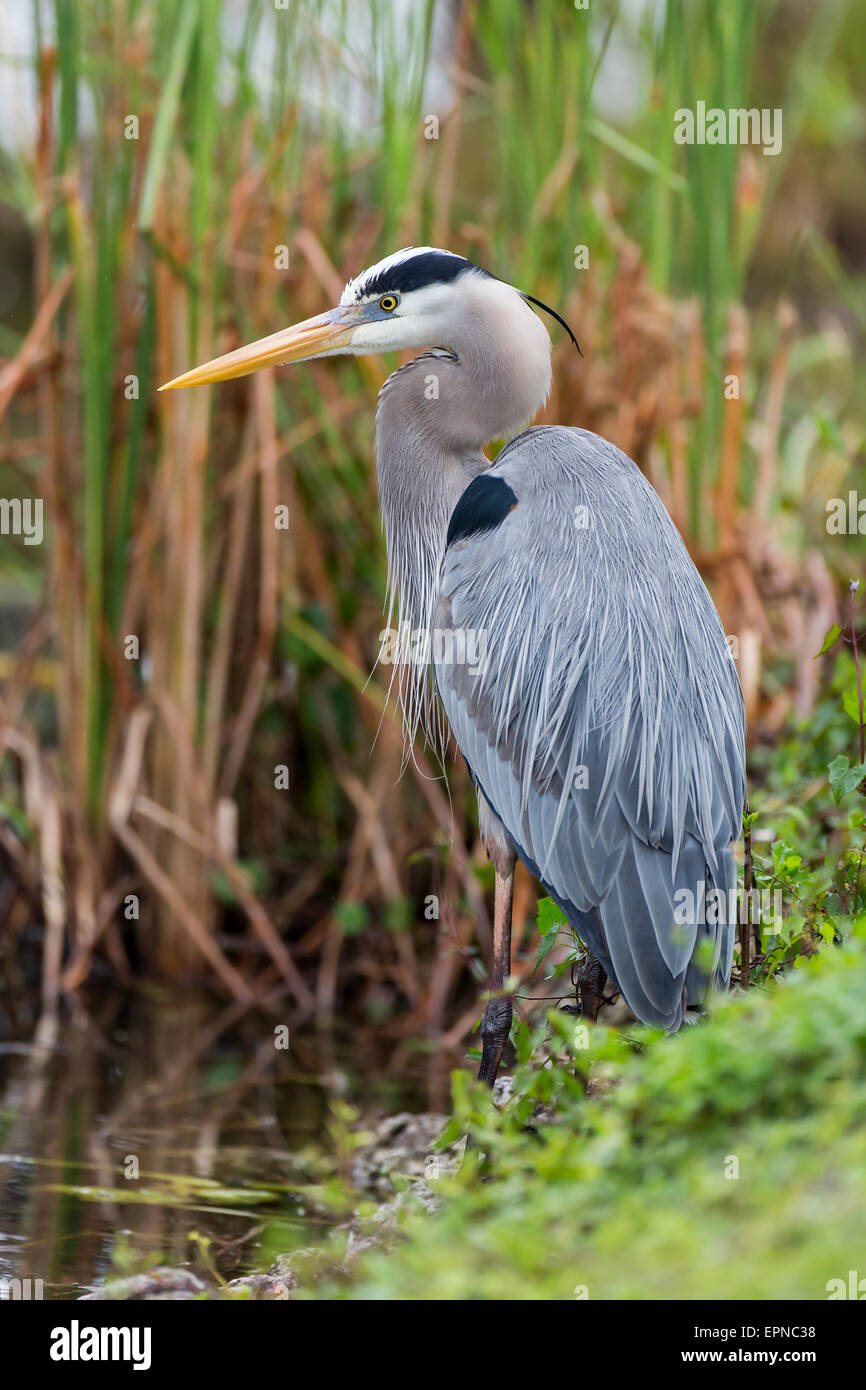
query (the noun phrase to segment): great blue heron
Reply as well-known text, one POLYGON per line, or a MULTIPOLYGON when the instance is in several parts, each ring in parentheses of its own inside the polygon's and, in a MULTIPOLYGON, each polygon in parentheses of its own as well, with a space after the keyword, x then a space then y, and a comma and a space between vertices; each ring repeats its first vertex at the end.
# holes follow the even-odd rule
POLYGON ((710 983, 728 983, 734 943, 735 872, 732 845, 741 831, 745 781, 743 701, 729 646, 712 601, 659 497, 633 462, 609 442, 580 428, 524 428, 549 396, 552 351, 547 329, 528 303, 548 307, 453 252, 421 246, 390 255, 349 281, 336 308, 214 360, 166 384, 171 388, 223 381, 272 365, 328 356, 427 348, 388 378, 380 393, 376 419, 377 472, 387 549, 390 591, 401 631, 430 638, 438 707, 427 670, 401 677, 400 692, 410 734, 421 722, 435 737, 436 711, 443 709, 477 789, 481 833, 495 869, 493 969, 483 1021, 480 1077, 492 1085, 511 1024, 509 978, 513 871, 518 856, 539 879, 635 1014, 648 1024, 676 1030, 690 1007, 700 1006, 710 983), (491 464, 484 445, 517 434, 491 464), (455 645, 434 640, 442 634, 472 639, 455 645))

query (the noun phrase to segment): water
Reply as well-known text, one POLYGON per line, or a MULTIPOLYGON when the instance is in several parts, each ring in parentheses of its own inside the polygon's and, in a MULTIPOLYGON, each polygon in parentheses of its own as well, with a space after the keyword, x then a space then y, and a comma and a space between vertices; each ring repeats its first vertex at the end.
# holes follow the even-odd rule
POLYGON ((349 1039, 313 1030, 290 1038, 288 1050, 274 1047, 274 1021, 251 1012, 236 1019, 203 1000, 169 1001, 112 994, 87 1013, 79 1008, 61 1020, 51 1048, 41 1049, 22 1043, 0 1043, 0 1278, 42 1279, 45 1298, 73 1298, 105 1279, 141 1271, 157 1262, 188 1268, 211 1282, 267 1268, 277 1254, 323 1241, 335 1216, 316 1202, 316 1186, 345 1172, 339 1128, 354 1123, 342 1107, 349 1100, 365 1117, 444 1103, 447 1087, 447 1061, 403 1042, 389 1060, 375 1052, 376 1034, 349 1039))

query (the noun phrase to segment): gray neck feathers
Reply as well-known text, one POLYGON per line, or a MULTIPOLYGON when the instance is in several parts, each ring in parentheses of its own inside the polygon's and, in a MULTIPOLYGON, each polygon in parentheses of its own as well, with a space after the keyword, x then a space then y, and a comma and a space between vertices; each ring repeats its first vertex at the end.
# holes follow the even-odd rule
POLYGON ((408 747, 420 727, 434 751, 441 754, 448 736, 430 678, 429 637, 449 519, 458 499, 474 476, 490 466, 482 446, 490 440, 511 435, 528 422, 547 396, 550 380, 550 342, 545 328, 511 286, 474 278, 464 297, 459 325, 451 329, 449 350, 423 353, 389 377, 380 393, 376 419, 377 474, 388 561, 387 628, 399 634, 399 664, 391 671, 391 687, 400 702, 408 747))

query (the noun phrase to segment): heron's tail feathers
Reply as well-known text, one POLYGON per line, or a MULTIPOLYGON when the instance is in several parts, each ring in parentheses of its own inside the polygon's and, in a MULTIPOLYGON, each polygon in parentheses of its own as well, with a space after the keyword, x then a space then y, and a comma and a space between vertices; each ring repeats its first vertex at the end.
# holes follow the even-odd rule
POLYGON ((568 911, 570 921, 614 982, 637 1017, 646 1024, 674 1031, 681 1027, 687 1008, 703 1008, 710 990, 725 988, 730 977, 736 928, 735 871, 732 853, 728 847, 717 854, 718 870, 712 871, 707 864, 703 848, 693 836, 686 837, 673 883, 671 877, 670 856, 632 836, 608 893, 598 907, 588 912, 568 911))

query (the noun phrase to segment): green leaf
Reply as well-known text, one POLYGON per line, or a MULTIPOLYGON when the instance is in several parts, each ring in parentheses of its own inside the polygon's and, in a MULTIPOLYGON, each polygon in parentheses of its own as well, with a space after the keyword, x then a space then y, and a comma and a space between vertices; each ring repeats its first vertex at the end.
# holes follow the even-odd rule
POLYGON ((558 929, 568 925, 566 916, 551 897, 539 899, 537 906, 537 927, 542 936, 547 935, 554 926, 558 929))
POLYGON ((860 725, 860 701, 858 692, 856 688, 852 687, 843 693, 843 707, 845 711, 858 726, 860 725))
POLYGON ((841 633, 841 627, 835 622, 830 628, 825 635, 822 646, 814 659, 816 659, 824 654, 834 645, 841 633))
POLYGON ((849 766, 849 759, 843 755, 839 755, 833 760, 828 769, 830 786, 837 804, 866 778, 866 763, 849 766))
POLYGON ((412 923, 412 912, 411 905, 408 899, 404 897, 400 897, 386 901, 384 914, 386 929, 393 932, 405 931, 412 923))
POLYGON ((452 1144, 456 1142, 462 1137, 463 1131, 463 1127, 458 1119, 452 1117, 446 1124, 445 1128, 432 1145, 432 1150, 437 1151, 448 1148, 452 1144))
POLYGON ((561 928, 557 926, 543 936, 539 948, 535 964, 536 971, 549 954, 556 942, 561 928))
POLYGON ((550 897, 539 900, 537 910, 537 925, 542 938, 535 965, 536 971, 552 949, 563 927, 568 925, 566 917, 550 897))
POLYGON ((335 919, 340 930, 345 936, 352 936, 357 935, 364 931, 368 924, 369 918, 369 911, 365 903, 353 900, 347 900, 336 905, 334 912, 335 919))
POLYGON ((523 1064, 528 1062, 532 1054, 532 1031, 526 1023, 520 1022, 514 1030, 513 1040, 517 1055, 518 1063, 523 1064))

